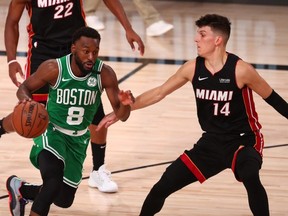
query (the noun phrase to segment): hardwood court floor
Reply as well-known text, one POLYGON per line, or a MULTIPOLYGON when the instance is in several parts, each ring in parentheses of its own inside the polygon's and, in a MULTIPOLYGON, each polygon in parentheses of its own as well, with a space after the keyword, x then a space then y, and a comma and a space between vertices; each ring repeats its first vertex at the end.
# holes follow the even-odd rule
MULTIPOLYGON (((122 2, 135 29, 142 37, 146 46, 146 54, 142 57, 136 52, 131 51, 122 29, 111 13, 102 5, 98 12, 107 27, 101 32, 102 38, 100 55, 104 57, 106 63, 112 66, 121 80, 120 87, 124 89, 131 89, 135 96, 150 88, 162 83, 179 68, 179 64, 188 59, 197 57, 194 41, 195 20, 207 13, 218 13, 230 17, 232 24, 232 33, 227 50, 235 53, 245 60, 255 65, 260 73, 278 93, 288 100, 288 18, 287 7, 182 2, 178 1, 152 1, 165 20, 174 24, 174 30, 161 37, 153 38, 145 37, 145 26, 134 7, 128 0, 122 2)), ((62 209, 52 206, 50 216, 70 215, 75 216, 138 216, 142 204, 151 187, 158 180, 169 163, 178 157, 186 149, 190 149, 200 136, 201 132, 196 116, 194 97, 191 86, 187 84, 158 104, 151 107, 133 112, 127 122, 114 124, 109 131, 106 156, 107 167, 113 172, 112 176, 119 186, 119 192, 114 194, 105 194, 88 187, 87 178, 91 169, 91 152, 89 146, 83 172, 84 178, 78 190, 73 206, 68 209, 62 209)), ((188 186, 169 197, 159 215, 172 216, 194 215, 199 216, 247 216, 251 215, 248 205, 247 196, 242 184, 237 182, 229 169, 202 184, 198 183, 188 186)), ((269 197, 271 216, 288 216, 288 128, 287 120, 279 114, 256 94, 255 101, 266 142, 263 167, 261 171, 261 178, 269 197)), ((15 174, 30 182, 41 183, 40 175, 29 162, 29 151, 32 145, 32 140, 22 138, 16 134, 2 136, 0 143, 0 216, 9 215, 5 182, 10 175, 15 174)), ((0 52, 0 117, 7 115, 13 108, 17 101, 15 94, 16 90, 8 76, 3 35, 8 0, 0 0, 0 52)), ((22 55, 27 50, 25 25, 28 20, 26 14, 20 22, 21 34, 18 50, 22 55)), ((106 112, 111 110, 104 95, 103 99, 106 112)), ((17 57, 24 67, 25 57, 17 57)), ((31 204, 26 207, 26 216, 28 214, 31 204)))

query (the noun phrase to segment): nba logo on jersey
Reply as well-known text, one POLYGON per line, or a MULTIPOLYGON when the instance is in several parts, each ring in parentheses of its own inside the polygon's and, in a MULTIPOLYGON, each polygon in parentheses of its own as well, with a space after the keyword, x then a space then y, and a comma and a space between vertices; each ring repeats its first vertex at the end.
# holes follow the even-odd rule
POLYGON ((87 85, 90 87, 95 87, 97 84, 97 79, 94 77, 90 77, 87 81, 87 85))

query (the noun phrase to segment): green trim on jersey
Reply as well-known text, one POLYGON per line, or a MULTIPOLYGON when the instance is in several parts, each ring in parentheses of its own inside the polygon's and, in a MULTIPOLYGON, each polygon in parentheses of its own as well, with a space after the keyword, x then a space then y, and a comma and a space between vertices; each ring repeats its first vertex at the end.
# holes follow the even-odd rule
POLYGON ((59 69, 59 74, 55 85, 50 87, 47 105, 47 109, 49 113, 49 117, 51 122, 65 129, 76 131, 86 129, 91 123, 95 113, 101 101, 102 87, 100 74, 103 64, 101 60, 97 59, 92 71, 84 77, 76 77, 71 70, 70 60, 71 54, 55 60, 57 60, 59 69))
POLYGON ((38 137, 34 138, 34 144, 30 153, 30 160, 35 167, 39 169, 38 158, 39 153, 43 150, 47 150, 63 161, 64 165, 65 164, 63 182, 70 186, 77 188, 82 179, 83 164, 86 157, 86 151, 89 144, 90 136, 89 130, 82 135, 76 132, 85 130, 91 123, 101 101, 102 87, 100 74, 103 64, 102 60, 97 59, 92 71, 84 77, 76 77, 72 72, 70 63, 71 55, 72 54, 56 59, 59 67, 59 74, 55 85, 49 87, 49 95, 47 103, 47 109, 49 114, 50 122, 45 133, 38 137), (64 134, 59 128, 67 130, 73 131, 73 136, 64 134))

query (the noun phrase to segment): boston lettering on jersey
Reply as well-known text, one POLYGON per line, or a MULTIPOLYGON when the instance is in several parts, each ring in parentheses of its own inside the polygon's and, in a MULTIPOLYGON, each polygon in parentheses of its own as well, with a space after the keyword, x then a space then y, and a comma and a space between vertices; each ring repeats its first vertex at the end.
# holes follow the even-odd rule
POLYGON ((73 0, 37 0, 37 4, 39 8, 43 8, 56 5, 61 4, 66 2, 70 2, 73 0))
POLYGON ((217 90, 199 89, 197 87, 196 92, 196 97, 200 99, 208 100, 219 101, 232 101, 233 91, 225 91, 217 90))
POLYGON ((93 91, 89 90, 72 88, 73 89, 57 89, 57 97, 56 102, 57 104, 72 105, 82 106, 85 105, 91 105, 95 103, 96 101, 97 91, 93 91))

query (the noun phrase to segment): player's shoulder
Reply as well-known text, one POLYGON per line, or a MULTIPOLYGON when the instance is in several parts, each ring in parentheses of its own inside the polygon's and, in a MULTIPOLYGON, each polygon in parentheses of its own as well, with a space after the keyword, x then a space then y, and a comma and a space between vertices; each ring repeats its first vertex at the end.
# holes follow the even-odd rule
POLYGON ((50 72, 47 74, 51 74, 52 78, 54 76, 58 76, 59 68, 58 64, 56 59, 51 59, 47 60, 41 63, 36 72, 43 73, 43 74, 47 73, 48 70, 50 72))
POLYGON ((47 67, 57 67, 58 69, 58 63, 56 59, 47 59, 49 60, 45 60, 42 64, 46 66, 47 67))
POLYGON ((236 66, 236 70, 238 70, 238 71, 243 73, 248 72, 255 69, 254 68, 250 63, 249 63, 241 59, 240 58, 237 62, 236 66))
POLYGON ((189 59, 191 60, 187 60, 181 67, 181 69, 186 69, 184 70, 188 69, 190 72, 192 70, 193 72, 196 66, 196 61, 197 63, 196 59, 189 59))
POLYGON ((58 64, 56 59, 49 59, 44 61, 39 65, 43 67, 43 66, 48 67, 53 67, 57 66, 58 68, 58 64))
POLYGON ((236 75, 236 79, 239 87, 241 87, 248 84, 252 82, 254 82, 255 74, 256 76, 257 72, 253 66, 249 63, 243 60, 239 60, 237 63, 236 68, 236 72, 235 70, 236 75))
POLYGON ((190 59, 186 61, 182 64, 182 68, 183 66, 186 67, 195 67, 196 63, 196 58, 192 59, 190 59))
POLYGON ((115 73, 114 69, 109 65, 104 63, 103 64, 101 69, 101 73, 115 73))

